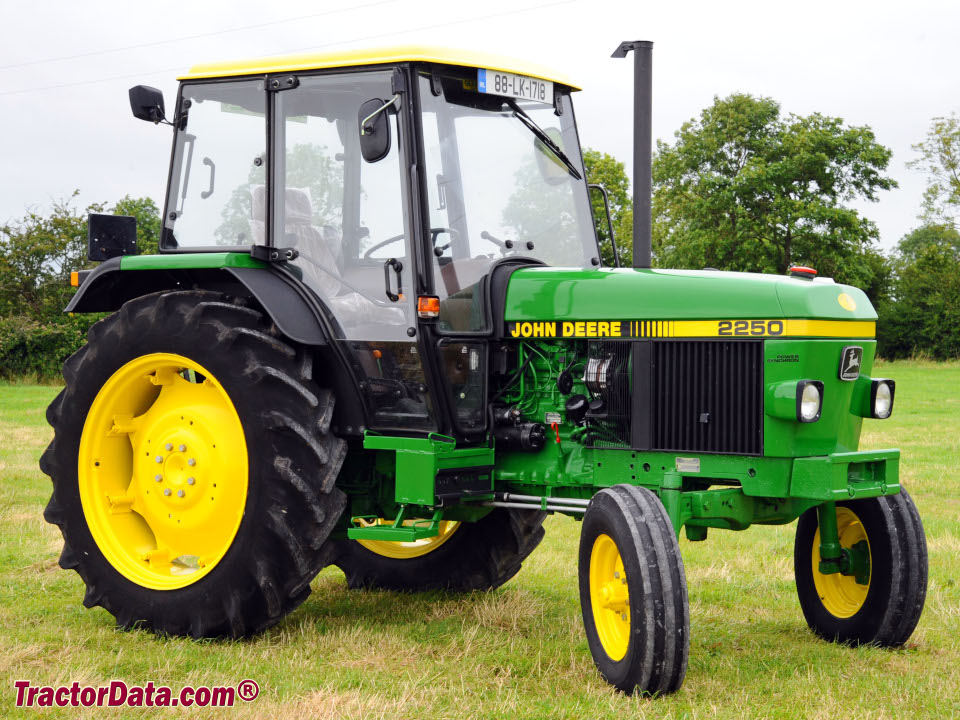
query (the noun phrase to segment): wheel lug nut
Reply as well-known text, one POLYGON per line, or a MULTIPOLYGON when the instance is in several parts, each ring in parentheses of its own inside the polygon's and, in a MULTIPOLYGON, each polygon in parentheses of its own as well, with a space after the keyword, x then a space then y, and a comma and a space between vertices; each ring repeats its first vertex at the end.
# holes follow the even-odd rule
POLYGON ((191 466, 195 466, 196 464, 196 460, 192 458, 188 459, 188 465, 191 466))
POLYGON ((177 492, 177 496, 181 498, 185 496, 185 492, 183 489, 179 489, 177 492))
POLYGON ((627 617, 625 613, 622 613, 621 615, 621 619, 624 621, 626 621, 627 617))
POLYGON ((157 482, 161 482, 162 480, 162 475, 158 474, 156 475, 155 476, 155 481, 157 482))
POLYGON ((172 451, 173 447, 172 443, 167 443, 165 446, 166 450, 168 451, 172 451))
POLYGON ((615 578, 619 578, 620 576, 619 572, 615 572, 614 575, 615 578))
POLYGON ((185 444, 180 444, 178 449, 179 449, 180 452, 186 452, 186 448, 185 444))
POLYGON ((194 485, 195 483, 195 478, 193 477, 188 477, 187 482, 188 485, 194 485))
POLYGON ((160 464, 161 462, 162 464, 163 460, 162 456, 156 456, 156 463, 160 464))
POLYGON ((165 488, 164 491, 164 495, 166 496, 170 496, 171 494, 171 489, 169 488, 165 488))

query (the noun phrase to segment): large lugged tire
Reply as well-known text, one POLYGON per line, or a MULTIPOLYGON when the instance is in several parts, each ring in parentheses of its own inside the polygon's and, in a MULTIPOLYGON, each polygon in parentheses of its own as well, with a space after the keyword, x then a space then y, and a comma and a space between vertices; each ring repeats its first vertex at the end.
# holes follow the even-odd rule
POLYGON ((372 588, 416 592, 438 589, 457 591, 489 590, 501 586, 518 573, 522 563, 543 539, 545 532, 542 525, 547 514, 543 512, 497 508, 476 523, 451 523, 444 526, 439 537, 431 542, 407 543, 377 541, 372 543, 349 540, 334 541, 335 553, 333 563, 343 569, 350 588, 372 588))
POLYGON ((579 551, 579 581, 582 615, 590 649, 597 667, 607 681, 625 693, 666 694, 679 690, 685 677, 689 651, 689 609, 684 568, 675 531, 663 505, 654 493, 644 488, 627 485, 618 485, 595 494, 584 516, 579 551))
POLYGON ((847 548, 866 541, 870 559, 870 573, 867 585, 858 584, 853 576, 819 573, 819 534, 816 508, 809 510, 799 519, 795 541, 794 563, 797 591, 803 613, 811 630, 826 640, 849 644, 873 644, 886 647, 898 647, 904 644, 917 626, 925 602, 928 574, 928 562, 925 535, 917 509, 906 489, 895 495, 836 503, 841 546, 847 548))
POLYGON ((328 535, 345 507, 345 496, 333 486, 347 450, 344 442, 328 433, 334 397, 314 381, 312 352, 286 344, 262 312, 219 293, 193 291, 158 293, 133 300, 89 330, 87 345, 67 360, 63 370, 66 386, 46 411, 56 435, 41 459, 41 469, 53 479, 53 494, 43 516, 60 527, 64 538, 60 567, 76 570, 86 584, 85 607, 103 606, 122 627, 144 626, 166 634, 201 637, 250 635, 274 624, 306 599, 311 580, 329 560, 328 535))

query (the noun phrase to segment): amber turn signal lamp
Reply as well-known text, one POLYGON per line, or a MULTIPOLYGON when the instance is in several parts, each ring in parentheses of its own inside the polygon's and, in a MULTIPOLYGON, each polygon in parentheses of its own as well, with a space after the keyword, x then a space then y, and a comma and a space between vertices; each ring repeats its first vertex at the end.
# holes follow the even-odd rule
POLYGON ((420 296, 418 299, 418 316, 421 318, 436 318, 439 316, 440 306, 439 298, 435 296, 420 296))

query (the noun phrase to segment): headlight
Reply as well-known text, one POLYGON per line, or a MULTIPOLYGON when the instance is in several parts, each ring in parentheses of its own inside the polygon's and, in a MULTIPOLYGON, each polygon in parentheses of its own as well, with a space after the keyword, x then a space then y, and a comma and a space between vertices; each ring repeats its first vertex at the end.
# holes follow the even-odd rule
POLYGON ((887 379, 877 379, 872 381, 871 388, 871 401, 870 405, 872 412, 872 417, 878 419, 884 419, 889 418, 892 412, 895 390, 895 381, 887 379))
POLYGON ((804 380, 797 383, 796 398, 796 410, 797 420, 804 423, 816 422, 820 417, 822 409, 823 391, 823 382, 811 380, 804 380))

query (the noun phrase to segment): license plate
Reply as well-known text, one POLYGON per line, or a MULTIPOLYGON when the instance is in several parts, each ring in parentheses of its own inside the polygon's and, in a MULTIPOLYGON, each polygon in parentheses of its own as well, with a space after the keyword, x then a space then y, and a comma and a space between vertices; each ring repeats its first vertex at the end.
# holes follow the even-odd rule
POLYGON ((517 98, 550 104, 554 103, 553 86, 552 82, 515 74, 492 70, 478 69, 478 92, 517 98))

